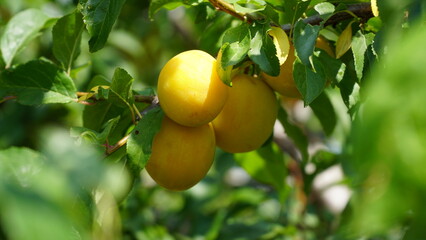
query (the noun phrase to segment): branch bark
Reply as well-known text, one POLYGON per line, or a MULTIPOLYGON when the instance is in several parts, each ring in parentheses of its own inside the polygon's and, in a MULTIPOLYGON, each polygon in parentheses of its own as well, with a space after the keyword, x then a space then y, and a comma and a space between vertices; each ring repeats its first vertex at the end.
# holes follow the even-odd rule
MULTIPOLYGON (((353 18, 353 14, 357 16, 358 18, 366 20, 374 16, 372 12, 370 2, 365 3, 361 3, 348 5, 347 11, 337 12, 324 23, 324 26, 333 25, 342 21, 353 18)), ((251 16, 246 14, 238 13, 232 5, 222 0, 208 0, 217 10, 222 11, 231 15, 243 21, 250 23, 254 21, 254 20, 251 16)), ((312 25, 319 25, 323 20, 320 15, 315 15, 302 20, 306 23, 312 25)), ((281 26, 282 29, 288 33, 289 33, 294 26, 291 24, 286 24, 281 26)))
MULTIPOLYGON (((368 3, 363 3, 348 5, 348 7, 347 11, 338 12, 328 19, 324 24, 324 26, 333 25, 345 20, 350 19, 355 17, 353 15, 348 12, 350 12, 354 14, 359 18, 365 20, 370 18, 374 16, 371 9, 371 5, 368 1, 368 3)), ((311 25, 320 25, 323 20, 319 15, 316 15, 303 19, 304 22, 311 25)), ((294 26, 291 24, 286 24, 281 26, 282 29, 288 33, 289 33, 294 26)))

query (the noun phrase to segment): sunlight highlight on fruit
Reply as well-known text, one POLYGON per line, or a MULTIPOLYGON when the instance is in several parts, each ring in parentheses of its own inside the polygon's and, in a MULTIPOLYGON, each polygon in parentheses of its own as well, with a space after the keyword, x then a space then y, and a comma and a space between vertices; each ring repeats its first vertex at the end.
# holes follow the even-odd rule
POLYGON ((179 124, 186 126, 201 126, 211 121, 218 115, 226 101, 227 95, 227 87, 219 78, 216 72, 216 61, 212 56, 205 52, 198 50, 190 50, 179 54, 168 61, 161 71, 158 81, 158 86, 157 90, 160 103, 167 116, 179 124))

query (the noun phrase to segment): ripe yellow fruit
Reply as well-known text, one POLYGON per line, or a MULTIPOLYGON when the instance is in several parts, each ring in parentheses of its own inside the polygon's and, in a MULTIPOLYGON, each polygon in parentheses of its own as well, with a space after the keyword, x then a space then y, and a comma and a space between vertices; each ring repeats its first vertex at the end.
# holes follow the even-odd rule
MULTIPOLYGON (((296 98, 300 99, 302 97, 300 93, 297 88, 296 84, 293 77, 293 64, 296 58, 294 52, 294 48, 293 44, 290 44, 290 48, 288 56, 285 62, 280 67, 280 73, 278 76, 274 77, 266 74, 262 74, 262 75, 269 86, 275 91, 284 96, 292 98, 296 98)), ((330 46, 329 46, 327 41, 323 37, 317 38, 316 47, 320 48, 327 52, 330 56, 335 57, 334 53, 330 46)))
POLYGON ((174 121, 182 125, 191 127, 204 125, 213 120, 219 113, 223 107, 227 98, 227 86, 221 81, 216 72, 216 61, 212 56, 205 52, 198 50, 190 50, 179 54, 168 61, 161 71, 159 76, 157 90, 160 103, 166 115, 174 121))
POLYGON ((215 150, 215 138, 213 129, 211 123, 196 127, 187 127, 176 123, 167 117, 164 117, 160 130, 154 138, 152 148, 152 153, 150 158, 146 165, 146 169, 149 175, 161 186, 167 189, 178 191, 185 190, 197 184, 207 173, 213 163, 215 150))
POLYGON ((229 89, 229 94, 228 99, 222 111, 212 122, 215 133, 217 146, 227 152, 233 153, 246 152, 258 149, 269 137, 272 133, 274 124, 277 116, 278 106, 276 97, 272 89, 259 78, 255 78, 250 76, 241 74, 234 77, 232 81, 232 88, 229 89))

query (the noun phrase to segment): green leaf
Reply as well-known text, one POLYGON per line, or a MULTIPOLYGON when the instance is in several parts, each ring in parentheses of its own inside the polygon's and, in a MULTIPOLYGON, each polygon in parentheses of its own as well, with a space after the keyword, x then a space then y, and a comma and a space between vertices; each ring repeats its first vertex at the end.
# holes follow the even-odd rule
POLYGON ((65 70, 69 73, 71 69, 73 61, 77 58, 80 53, 81 38, 84 28, 84 24, 82 18, 83 17, 79 12, 75 11, 73 13, 66 15, 58 20, 52 30, 53 40, 53 53, 57 60, 61 62, 65 70))
POLYGON ((250 49, 248 55, 253 62, 259 65, 260 69, 267 74, 271 76, 278 76, 280 71, 279 61, 276 55, 276 49, 273 41, 266 32, 264 27, 255 27, 254 32, 255 32, 254 36, 251 40, 250 45, 250 49))
POLYGON ((266 3, 263 1, 250 1, 250 5, 244 6, 240 4, 237 2, 233 3, 234 8, 236 12, 242 13, 245 14, 252 13, 264 10, 266 6, 266 3))
POLYGON ((243 24, 237 27, 228 29, 224 34, 222 42, 224 43, 228 42, 229 46, 225 47, 222 52, 221 64, 223 68, 230 66, 235 65, 239 63, 246 57, 247 53, 250 48, 250 33, 247 24, 243 24))
POLYGON ((310 57, 313 53, 317 37, 320 30, 320 26, 314 26, 307 24, 302 21, 298 21, 295 26, 294 33, 294 44, 296 51, 297 55, 303 64, 310 67, 310 57))
POLYGON ((49 61, 45 60, 34 60, 27 63, 20 65, 15 68, 8 69, 1 73, 0 78, 0 98, 9 95, 16 96, 19 103, 27 105, 32 105, 52 103, 67 103, 76 100, 76 89, 73 80, 60 68, 49 61))
POLYGON ((234 157, 237 163, 246 170, 249 175, 260 182, 266 183, 272 185, 278 190, 282 190, 284 186, 285 182, 285 178, 287 174, 284 160, 284 156, 282 152, 277 145, 272 142, 262 147, 257 150, 246 153, 234 154, 234 157))
POLYGON ((70 131, 71 138, 72 137, 74 137, 79 138, 80 142, 82 140, 86 140, 91 143, 104 144, 108 137, 112 131, 116 126, 120 119, 120 116, 115 117, 117 118, 113 118, 107 121, 104 125, 102 132, 98 132, 91 129, 86 128, 82 127, 72 127, 70 131))
POLYGON ((281 107, 280 107, 278 112, 278 116, 277 118, 285 129, 285 133, 291 138, 301 153, 303 162, 306 163, 309 157, 308 150, 308 141, 307 137, 300 128, 293 124, 288 120, 288 115, 286 111, 281 107))
POLYGON ((196 6, 201 4, 206 1, 200 0, 151 0, 149 8, 149 18, 153 20, 154 15, 162 8, 164 8, 168 10, 172 10, 178 7, 183 6, 196 6))
POLYGON ((147 114, 140 120, 138 124, 132 132, 128 140, 127 145, 127 152, 129 157, 131 161, 141 169, 144 168, 151 155, 152 147, 152 143, 155 136, 160 129, 162 120, 164 116, 164 113, 160 107, 156 107, 147 112, 147 114))
POLYGON ((315 72, 307 66, 301 63, 299 59, 295 60, 293 74, 296 85, 303 98, 305 106, 309 105, 314 100, 319 96, 325 87, 326 81, 324 69, 322 69, 322 65, 317 61, 320 61, 313 57, 315 67, 317 72, 315 72))
POLYGON ((129 107, 133 102, 133 98, 132 87, 134 79, 125 70, 121 68, 117 68, 114 73, 110 89, 112 91, 109 95, 108 101, 123 107, 129 107))
POLYGON ((271 21, 271 25, 274 24, 277 26, 279 26, 280 20, 280 16, 279 12, 275 10, 275 9, 272 5, 268 4, 267 4, 264 10, 258 13, 259 14, 260 14, 266 19, 270 19, 271 21))
POLYGON ((351 68, 349 68, 349 64, 341 81, 340 81, 338 85, 340 90, 343 101, 348 108, 350 108, 355 105, 356 102, 358 102, 358 98, 359 86, 357 83, 357 78, 355 70, 351 68))
POLYGON ((232 86, 232 73, 233 65, 224 67, 222 64, 223 63, 222 58, 222 54, 225 50, 225 49, 229 47, 229 43, 227 42, 225 43, 224 43, 219 51, 217 58, 217 63, 219 63, 220 64, 216 64, 216 70, 218 74, 218 75, 222 82, 229 86, 232 86))
POLYGON ((383 24, 382 20, 378 17, 375 17, 371 18, 367 21, 365 29, 366 31, 377 32, 381 29, 383 24))
POLYGON ((13 181, 17 183, 22 186, 28 186, 32 181, 34 176, 39 172, 43 165, 46 159, 42 154, 31 149, 23 147, 13 147, 0 151, 0 178, 3 181, 13 181))
POLYGON ((183 5, 183 0, 151 0, 149 8, 149 18, 152 19, 153 19, 154 15, 162 8, 164 8, 170 10, 171 10, 183 5))
POLYGON ((319 120, 322 126, 325 133, 329 136, 333 131, 336 125, 337 121, 337 117, 333 106, 330 100, 325 92, 322 92, 310 105, 311 108, 316 116, 319 120))
POLYGON ((354 58, 355 69, 358 79, 361 79, 363 75, 364 65, 364 61, 365 53, 367 49, 367 41, 363 33, 360 30, 353 36, 351 46, 352 44, 352 51, 354 58))
MULTIPOLYGON (((103 129, 105 122, 106 124, 109 120, 120 116, 119 122, 112 132, 108 135, 108 140, 112 143, 122 138, 132 121, 132 117, 131 112, 126 108, 122 109, 125 106, 129 107, 127 102, 120 96, 114 91, 111 91, 111 87, 108 89, 99 88, 97 96, 99 98, 109 99, 112 95, 115 100, 99 101, 94 105, 86 106, 83 111, 83 127, 99 132, 103 129)), ((89 84, 88 89, 89 90, 97 86, 108 86, 111 84, 108 80, 101 76, 95 76, 89 84)))
POLYGON ((309 0, 285 0, 287 1, 283 1, 284 7, 285 12, 283 16, 284 23, 290 23, 292 24, 296 22, 303 14, 308 7, 311 1, 309 0))
POLYGON ((335 10, 335 6, 331 3, 327 2, 323 2, 315 5, 314 8, 320 15, 327 15, 332 14, 335 10))
POLYGON ((35 38, 38 34, 46 25, 51 18, 50 18, 38 9, 28 9, 17 14, 8 22, 3 32, 3 34, 0 40, 0 47, 2 55, 7 67, 11 65, 13 59, 18 52, 20 50, 28 44, 31 40, 35 38))
POLYGON ((336 59, 327 54, 324 50, 321 49, 317 49, 314 53, 314 58, 316 58, 320 61, 315 61, 316 65, 321 64, 325 74, 326 80, 332 83, 337 85, 343 78, 346 68, 346 64, 341 61, 340 59, 336 59))
POLYGON ((122 7, 126 0, 79 0, 82 7, 81 13, 83 14, 85 23, 89 33, 90 34, 89 47, 90 52, 95 52, 103 48, 111 31, 113 26, 119 15, 122 7))

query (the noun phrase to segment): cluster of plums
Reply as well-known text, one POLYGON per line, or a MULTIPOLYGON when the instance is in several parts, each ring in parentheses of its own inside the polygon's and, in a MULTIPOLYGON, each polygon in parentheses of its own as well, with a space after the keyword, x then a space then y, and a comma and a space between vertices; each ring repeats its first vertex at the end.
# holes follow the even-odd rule
POLYGON ((292 67, 294 59, 294 54, 289 56, 287 60, 281 67, 281 74, 277 77, 272 77, 265 75, 258 77, 242 74, 235 75, 232 80, 232 87, 225 85, 218 76, 216 69, 216 59, 207 53, 199 50, 190 50, 179 54, 169 60, 160 72, 157 89, 160 104, 165 114, 160 130, 154 138, 151 157, 146 165, 146 169, 149 174, 158 184, 167 189, 174 190, 185 190, 195 185, 206 175, 213 162, 216 146, 229 153, 237 153, 246 152, 258 149, 271 136, 277 115, 278 103, 274 90, 289 97, 300 97, 292 77, 292 67))

